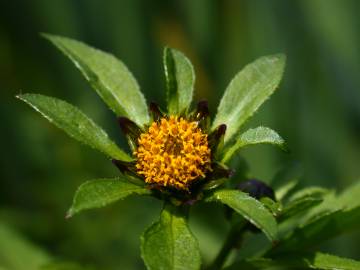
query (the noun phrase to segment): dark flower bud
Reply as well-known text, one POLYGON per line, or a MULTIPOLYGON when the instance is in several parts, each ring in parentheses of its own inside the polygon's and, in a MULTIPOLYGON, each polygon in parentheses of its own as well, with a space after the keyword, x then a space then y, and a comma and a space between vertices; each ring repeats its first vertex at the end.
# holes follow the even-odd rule
MULTIPOLYGON (((259 180, 253 179, 245 181, 237 185, 237 189, 249 194, 252 197, 258 200, 265 197, 269 198, 275 201, 275 195, 273 189, 265 183, 259 180)), ((255 233, 260 232, 260 230, 250 223, 248 223, 246 227, 249 230, 255 233)))
POLYGON ((259 200, 260 199, 264 197, 267 197, 273 200, 275 200, 275 195, 273 189, 265 183, 259 180, 253 179, 239 183, 236 188, 250 195, 250 196, 259 200))

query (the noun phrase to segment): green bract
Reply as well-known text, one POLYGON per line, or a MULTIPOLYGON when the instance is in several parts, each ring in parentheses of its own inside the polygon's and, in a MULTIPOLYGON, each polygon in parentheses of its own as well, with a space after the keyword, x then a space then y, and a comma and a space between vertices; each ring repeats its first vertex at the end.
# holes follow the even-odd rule
MULTIPOLYGON (((244 192, 233 186, 227 180, 232 174, 226 164, 245 146, 260 144, 273 144, 286 151, 285 143, 278 133, 267 127, 252 128, 244 132, 240 129, 247 119, 252 116, 266 99, 273 93, 280 83, 285 68, 285 56, 280 54, 261 57, 241 70, 229 84, 219 105, 214 121, 210 123, 208 108, 205 103, 199 103, 196 110, 191 109, 195 78, 194 70, 190 61, 179 51, 165 47, 163 58, 167 91, 167 110, 165 114, 153 104, 150 107, 150 114, 144 97, 135 79, 123 63, 112 55, 93 48, 81 42, 67 38, 51 35, 44 35, 72 61, 107 105, 119 117, 119 122, 129 141, 132 149, 136 149, 136 141, 140 134, 149 128, 151 123, 169 115, 179 116, 198 122, 200 128, 208 133, 208 140, 212 156, 211 172, 197 185, 184 194, 176 190, 162 189, 145 184, 136 172, 133 157, 118 147, 103 130, 77 108, 61 100, 36 94, 23 94, 18 96, 51 122, 79 141, 94 148, 107 155, 125 173, 116 178, 92 180, 81 185, 76 192, 68 217, 87 209, 99 208, 123 199, 130 195, 142 195, 153 196, 164 200, 164 206, 159 220, 148 228, 141 238, 141 249, 142 257, 148 269, 174 269, 194 270, 199 269, 202 263, 198 244, 187 223, 189 206, 196 202, 217 202, 223 204, 226 209, 231 211, 231 222, 234 226, 223 248, 210 268, 219 269, 223 266, 228 254, 239 240, 240 234, 246 231, 263 232, 272 244, 259 247, 262 257, 250 258, 236 263, 228 269, 264 269, 272 267, 309 267, 317 269, 359 269, 358 262, 320 253, 304 254, 307 249, 346 230, 355 229, 360 221, 360 204, 352 199, 360 196, 358 185, 338 197, 328 190, 314 187, 290 195, 297 183, 298 177, 289 177, 286 173, 276 178, 273 184, 277 187, 275 193, 268 187, 260 182, 249 182, 250 190, 244 192), (293 260, 284 260, 279 257, 289 251, 297 255, 293 260), (297 217, 302 214, 301 222, 288 222, 297 217), (334 203, 338 205, 336 209, 330 206, 334 203)), ((45 269, 58 269, 54 266, 45 269)))

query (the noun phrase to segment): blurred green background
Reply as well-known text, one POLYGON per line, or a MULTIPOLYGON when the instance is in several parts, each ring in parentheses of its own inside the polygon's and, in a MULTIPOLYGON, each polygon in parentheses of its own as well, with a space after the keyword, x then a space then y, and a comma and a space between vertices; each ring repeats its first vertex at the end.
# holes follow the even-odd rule
MULTIPOLYGON (((32 270, 31 255, 16 236, 15 231, 48 254, 35 254, 42 260, 49 256, 59 260, 76 261, 86 265, 95 265, 102 269, 143 269, 139 248, 139 235, 145 227, 155 220, 161 204, 153 199, 135 197, 98 211, 91 211, 67 221, 63 217, 72 200, 73 194, 79 184, 90 179, 115 176, 117 171, 108 160, 98 153, 72 140, 14 97, 17 93, 34 92, 58 97, 77 105, 110 133, 111 137, 124 146, 124 141, 113 115, 90 88, 72 64, 44 39, 38 35, 41 31, 75 38, 118 56, 132 71, 149 101, 155 101, 164 106, 164 78, 162 64, 162 50, 165 44, 181 50, 193 61, 197 75, 195 99, 208 99, 213 113, 228 82, 244 65, 262 55, 283 52, 288 56, 287 68, 280 88, 247 125, 252 128, 261 123, 278 131, 288 142, 291 152, 287 155, 272 147, 258 146, 242 152, 249 162, 252 174, 267 182, 282 167, 292 160, 301 163, 304 169, 301 186, 318 185, 341 189, 357 181, 360 176, 360 0, 301 0, 297 1, 277 0, 188 0, 166 1, 128 0, 30 0, 2 0, 0 4, 0 115, 1 120, 0 193, 0 266, 10 270, 32 270)), ((191 229, 199 236, 205 262, 214 255, 222 242, 227 226, 222 220, 221 208, 210 213, 210 207, 196 206, 192 214, 191 229)), ((360 232, 339 237, 318 248, 360 260, 360 232)))

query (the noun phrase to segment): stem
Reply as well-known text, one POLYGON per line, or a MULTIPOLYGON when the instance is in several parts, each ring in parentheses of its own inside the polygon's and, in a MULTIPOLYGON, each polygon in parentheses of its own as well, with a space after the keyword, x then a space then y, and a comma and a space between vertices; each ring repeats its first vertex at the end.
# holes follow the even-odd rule
POLYGON ((247 222, 241 222, 236 224, 230 229, 230 230, 222 247, 215 259, 213 263, 209 266, 208 270, 215 270, 222 269, 222 267, 226 261, 226 260, 233 248, 237 247, 239 243, 241 240, 241 235, 244 230, 246 223, 247 222))

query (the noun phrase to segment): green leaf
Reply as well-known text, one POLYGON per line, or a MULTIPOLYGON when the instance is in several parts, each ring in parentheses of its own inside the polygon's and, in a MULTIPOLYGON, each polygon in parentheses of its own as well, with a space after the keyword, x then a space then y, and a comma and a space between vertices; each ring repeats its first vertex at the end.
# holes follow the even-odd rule
POLYGON ((282 211, 283 207, 280 202, 274 201, 271 199, 267 197, 264 197, 260 199, 260 202, 271 212, 273 216, 277 217, 282 211))
POLYGON ((358 182, 346 189, 338 195, 335 194, 335 192, 329 192, 323 196, 324 201, 318 206, 314 207, 306 218, 306 220, 310 220, 315 219, 320 215, 324 213, 329 213, 334 212, 338 210, 350 210, 357 207, 360 207, 360 200, 358 199, 360 195, 360 182, 358 182))
POLYGON ((281 201, 285 199, 294 189, 298 184, 298 182, 301 177, 303 173, 303 169, 302 168, 298 163, 290 162, 289 164, 285 164, 285 166, 277 172, 273 178, 270 183, 273 188, 275 191, 277 200, 281 201))
POLYGON ((338 204, 347 209, 351 209, 360 206, 360 199, 359 201, 360 195, 360 181, 356 181, 352 186, 348 188, 343 192, 340 195, 337 199, 337 204, 338 204))
POLYGON ((324 199, 311 197, 309 196, 310 197, 306 197, 295 200, 291 202, 283 208, 279 218, 279 221, 283 221, 294 216, 303 212, 315 206, 320 204, 323 200, 324 199))
POLYGON ((77 140, 98 150, 109 156, 109 157, 124 161, 131 161, 131 158, 112 141, 109 138, 105 131, 97 125, 76 107, 62 100, 37 94, 24 94, 17 96, 17 97, 27 103, 51 122, 61 129, 62 129, 69 135, 77 140))
POLYGON ((249 145, 262 144, 272 144, 278 146, 282 149, 286 151, 287 150, 284 139, 280 137, 280 135, 273 130, 269 128, 265 127, 256 127, 258 128, 250 129, 243 133, 237 138, 235 143, 226 150, 225 149, 225 154, 222 160, 223 163, 226 163, 235 153, 235 152, 244 147, 249 145))
POLYGON ((275 197, 280 201, 287 197, 296 187, 298 185, 299 181, 298 179, 292 179, 280 186, 279 188, 275 189, 275 197))
POLYGON ((241 261, 235 263, 229 267, 225 268, 225 270, 235 270, 239 269, 250 270, 282 269, 316 269, 329 270, 333 269, 342 270, 355 270, 360 269, 360 262, 350 259, 322 253, 318 252, 312 255, 302 256, 298 255, 293 255, 290 257, 281 257, 273 259, 267 258, 262 258, 252 259, 241 261))
POLYGON ((266 209, 262 203, 243 192, 236 190, 226 190, 225 189, 221 190, 215 191, 211 197, 206 200, 211 201, 219 201, 235 210, 238 213, 265 233, 266 236, 272 241, 277 240, 277 226, 276 221, 272 214, 266 209))
POLYGON ((225 92, 218 108, 217 114, 213 123, 212 129, 215 129, 219 124, 227 124, 227 129, 225 137, 225 143, 230 141, 247 119, 252 116, 265 100, 272 94, 279 84, 282 77, 285 65, 285 55, 278 54, 262 57, 258 59, 241 70, 230 83, 225 92))
POLYGON ((167 92, 168 110, 169 114, 180 114, 186 112, 192 101, 195 76, 194 70, 192 65, 188 58, 182 53, 174 49, 168 48, 164 48, 164 64, 167 87, 167 92))
POLYGON ((310 267, 317 269, 327 269, 348 270, 356 270, 360 269, 360 262, 350 259, 346 258, 342 258, 337 256, 326 254, 320 253, 316 253, 314 257, 312 258, 307 258, 306 260, 310 267))
POLYGON ((96 208, 100 208, 122 199, 130 195, 134 194, 143 195, 147 195, 152 192, 144 187, 140 186, 134 184, 129 181, 123 176, 122 178, 102 179, 98 179, 86 182, 79 187, 75 194, 72 206, 68 212, 67 217, 71 217, 76 214, 84 210, 96 208))
POLYGON ((148 270, 199 270, 201 265, 201 260, 199 248, 197 241, 189 230, 185 216, 181 209, 171 205, 166 205, 161 213, 160 220, 149 227, 144 233, 141 238, 141 249, 142 257, 146 265, 148 270))
POLYGON ((316 198, 321 198, 323 197, 331 191, 331 190, 325 188, 314 186, 310 187, 308 187, 300 190, 295 193, 290 197, 289 201, 294 201, 300 199, 309 197, 316 198))
POLYGON ((122 62, 112 55, 101 51, 87 45, 81 42, 64 37, 46 34, 43 36, 48 39, 68 57, 81 72, 90 84, 109 107, 118 116, 125 116, 141 126, 149 122, 149 116, 145 99, 139 88, 138 84, 132 74, 122 62))
POLYGON ((21 235, 12 228, 6 224, 0 223, 0 268, 3 267, 4 269, 15 270, 38 270, 41 265, 51 262, 50 256, 44 251, 27 240, 21 235))
POLYGON ((348 231, 359 229, 360 219, 360 207, 357 207, 350 210, 336 210, 332 212, 326 213, 302 225, 296 229, 286 238, 279 242, 279 243, 274 249, 269 252, 270 255, 289 252, 293 250, 301 250, 315 246, 322 242, 337 236, 348 231))
POLYGON ((283 221, 294 216, 310 209, 318 205, 324 200, 324 196, 329 193, 329 190, 324 188, 318 187, 310 187, 299 191, 292 195, 288 202, 285 206, 280 216, 279 221, 283 221))

